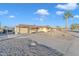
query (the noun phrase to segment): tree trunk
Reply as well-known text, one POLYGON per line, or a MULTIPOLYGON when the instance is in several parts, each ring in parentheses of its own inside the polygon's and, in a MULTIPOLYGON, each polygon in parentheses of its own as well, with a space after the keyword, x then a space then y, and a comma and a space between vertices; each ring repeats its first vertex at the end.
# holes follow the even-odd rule
POLYGON ((68 31, 68 19, 66 19, 66 31, 68 31))

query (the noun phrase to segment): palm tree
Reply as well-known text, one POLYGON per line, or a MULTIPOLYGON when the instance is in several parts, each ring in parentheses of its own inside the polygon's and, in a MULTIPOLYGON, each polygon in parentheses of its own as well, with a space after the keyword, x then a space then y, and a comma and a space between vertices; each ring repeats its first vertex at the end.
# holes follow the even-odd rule
POLYGON ((64 18, 66 21, 66 31, 68 31, 68 20, 71 16, 73 19, 73 16, 71 12, 70 11, 66 11, 64 14, 64 18))

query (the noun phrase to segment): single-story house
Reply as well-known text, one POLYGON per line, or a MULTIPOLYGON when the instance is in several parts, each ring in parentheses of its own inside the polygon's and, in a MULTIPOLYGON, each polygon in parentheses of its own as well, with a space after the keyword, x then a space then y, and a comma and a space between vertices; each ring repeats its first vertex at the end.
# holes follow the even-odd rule
POLYGON ((31 25, 19 24, 21 25, 17 25, 15 28, 15 34, 28 34, 38 32, 47 32, 51 30, 48 26, 41 26, 31 25))
POLYGON ((15 34, 29 34, 35 32, 37 32, 38 28, 38 27, 34 25, 30 25, 20 24, 19 26, 18 24, 15 28, 15 34))

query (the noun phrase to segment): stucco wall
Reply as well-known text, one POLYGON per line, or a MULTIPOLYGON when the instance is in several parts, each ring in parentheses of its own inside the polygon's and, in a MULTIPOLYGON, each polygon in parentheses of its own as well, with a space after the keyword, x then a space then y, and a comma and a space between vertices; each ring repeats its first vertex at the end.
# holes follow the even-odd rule
POLYGON ((48 29, 44 27, 45 28, 41 27, 43 28, 40 28, 39 27, 38 32, 42 32, 40 31, 44 32, 48 32, 48 29))
POLYGON ((28 27, 22 27, 18 28, 20 27, 15 27, 15 34, 25 34, 23 33, 28 34, 38 32, 47 32, 51 29, 49 29, 46 27, 33 28, 31 27, 32 28, 28 27))
POLYGON ((3 32, 3 29, 0 29, 0 32, 3 32))
POLYGON ((23 28, 15 27, 15 34, 28 34, 28 28, 23 28))

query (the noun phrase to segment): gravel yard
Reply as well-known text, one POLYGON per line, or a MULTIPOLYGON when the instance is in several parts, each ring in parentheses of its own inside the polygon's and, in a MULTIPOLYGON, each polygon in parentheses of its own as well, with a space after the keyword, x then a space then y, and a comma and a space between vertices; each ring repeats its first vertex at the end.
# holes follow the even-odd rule
POLYGON ((61 53, 55 49, 53 49, 44 45, 40 44, 39 44, 35 41, 32 40, 28 38, 16 38, 12 39, 3 41, 0 41, 0 56, 61 56, 64 54, 62 53, 61 53))
POLYGON ((56 32, 42 33, 30 34, 32 35, 27 36, 27 37, 40 43, 47 46, 55 49, 63 53, 64 55, 69 56, 79 56, 79 33, 71 32, 66 32, 56 31, 56 32))

